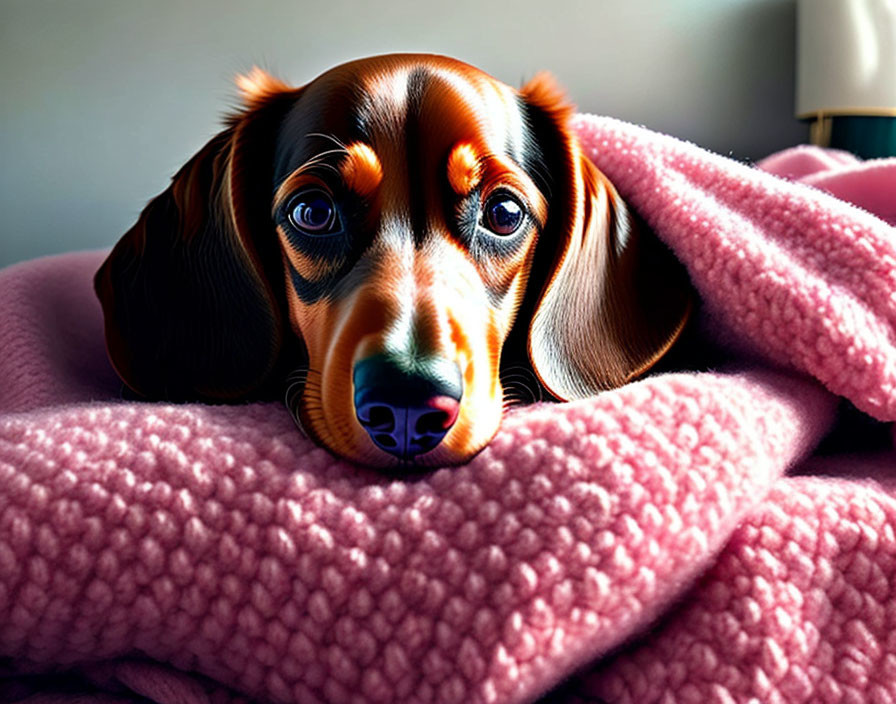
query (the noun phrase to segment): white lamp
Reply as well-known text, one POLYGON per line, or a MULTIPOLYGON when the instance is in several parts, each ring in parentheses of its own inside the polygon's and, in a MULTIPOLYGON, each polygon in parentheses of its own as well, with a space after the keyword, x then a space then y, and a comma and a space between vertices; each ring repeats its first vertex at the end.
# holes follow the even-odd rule
POLYGON ((797 0, 797 59, 796 112, 797 118, 814 120, 811 129, 811 139, 815 144, 829 145, 838 126, 867 131, 872 124, 877 132, 884 127, 884 136, 892 132, 893 147, 896 147, 896 0, 797 0), (883 118, 870 122, 848 118, 883 118))

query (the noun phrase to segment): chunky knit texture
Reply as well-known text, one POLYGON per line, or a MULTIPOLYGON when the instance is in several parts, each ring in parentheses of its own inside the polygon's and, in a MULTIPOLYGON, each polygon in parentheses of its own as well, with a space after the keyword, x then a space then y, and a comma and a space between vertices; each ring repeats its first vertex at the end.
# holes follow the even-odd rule
MULTIPOLYGON (((576 122, 588 153, 687 266, 710 312, 707 333, 750 355, 752 365, 736 371, 656 376, 581 402, 520 408, 510 412, 496 440, 468 465, 401 482, 339 461, 301 437, 280 405, 211 406, 125 403, 117 399, 119 386, 103 354, 100 313, 89 283, 103 253, 67 255, 10 267, 0 279, 0 701, 160 702, 515 702, 529 702, 579 672, 551 701, 718 702, 896 701, 896 598, 896 503, 887 474, 896 467, 893 454, 804 460, 830 426, 838 393, 881 421, 895 419, 896 232, 882 221, 817 189, 796 185, 633 125, 582 115, 576 122), (804 472, 843 472, 859 478, 781 477, 802 460, 804 472)), ((851 170, 896 187, 896 163, 866 164, 802 149, 766 167, 787 176, 810 177, 836 195, 851 170)))
MULTIPOLYGON (((659 631, 584 677, 579 689, 611 702, 803 702, 870 704, 896 701, 896 600, 893 589, 896 566, 896 502, 891 491, 874 484, 803 477, 777 480, 760 508, 751 514, 735 531, 717 561, 659 631)), ((878 474, 881 468, 870 465, 864 468, 869 474, 878 474)), ((891 457, 887 469, 895 469, 891 457)))

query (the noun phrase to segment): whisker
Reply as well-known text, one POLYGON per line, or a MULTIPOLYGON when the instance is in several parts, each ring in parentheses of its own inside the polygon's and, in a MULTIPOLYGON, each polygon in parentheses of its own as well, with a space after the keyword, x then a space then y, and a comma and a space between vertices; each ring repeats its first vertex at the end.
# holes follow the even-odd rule
POLYGON ((333 154, 340 154, 345 153, 344 150, 337 150, 333 149, 316 155, 310 158, 301 165, 297 171, 306 171, 314 168, 329 169, 338 174, 340 170, 335 166, 325 161, 326 157, 333 154))
POLYGON ((284 404, 292 417, 299 431, 306 437, 310 437, 301 420, 299 405, 304 394, 309 376, 313 372, 309 367, 300 366, 290 372, 286 377, 286 386, 284 394, 284 404))
POLYGON ((310 437, 301 420, 300 417, 298 408, 295 408, 287 404, 287 408, 297 428, 302 435, 306 438, 310 438, 310 437))
POLYGON ((321 371, 308 367, 300 366, 287 374, 284 398, 285 405, 300 432, 306 437, 311 437, 301 419, 302 411, 308 420, 312 422, 323 417, 323 409, 319 401, 322 376, 321 371), (299 408, 304 397, 305 405, 304 409, 299 408), (310 391, 310 399, 305 395, 310 391))
POLYGON ((504 410, 514 406, 535 403, 543 400, 542 388, 537 378, 531 370, 523 366, 515 366, 502 369, 499 376, 503 391, 503 406, 504 410))
POLYGON ((302 165, 305 166, 318 162, 326 157, 333 155, 339 155, 346 154, 347 150, 343 148, 338 148, 336 149, 332 149, 317 153, 311 157, 302 165))
POLYGON ((347 145, 335 136, 330 134, 319 132, 314 132, 310 133, 306 133, 306 137, 317 137, 329 140, 336 144, 340 149, 337 151, 348 152, 347 145))
POLYGON ((304 382, 308 375, 308 370, 300 368, 290 372, 286 377, 285 380, 288 383, 292 383, 296 381, 304 382))

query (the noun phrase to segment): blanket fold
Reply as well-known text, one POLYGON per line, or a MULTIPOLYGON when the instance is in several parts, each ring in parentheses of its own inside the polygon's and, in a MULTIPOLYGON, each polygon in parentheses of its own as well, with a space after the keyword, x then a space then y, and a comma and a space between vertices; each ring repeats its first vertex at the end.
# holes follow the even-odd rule
MULTIPOLYGON (((588 154, 617 187, 623 197, 640 212, 686 265, 711 315, 734 332, 729 336, 754 344, 764 356, 804 370, 879 420, 896 420, 896 248, 892 228, 873 215, 806 186, 773 179, 761 171, 732 167, 731 161, 682 142, 613 119, 584 116, 577 125, 588 154)), ((896 193, 894 169, 892 164, 881 168, 891 193, 896 193)))
POLYGON ((583 115, 575 123, 587 153, 688 268, 708 312, 705 334, 729 346, 738 365, 727 371, 662 374, 571 404, 539 404, 510 411, 495 441, 468 464, 405 483, 341 462, 300 436, 281 405, 203 406, 124 402, 103 350, 101 316, 89 282, 104 253, 90 252, 28 262, 0 274, 0 701, 153 701, 162 704, 212 702, 532 702, 577 672, 562 697, 617 702, 896 701, 896 640, 892 639, 896 574, 895 455, 812 457, 843 397, 880 422, 896 420, 896 231, 870 211, 885 198, 861 198, 863 178, 873 194, 896 191, 896 159, 869 164, 805 147, 759 165, 783 176, 812 179, 814 186, 798 184, 614 119, 583 115), (783 476, 797 466, 841 477, 783 476))

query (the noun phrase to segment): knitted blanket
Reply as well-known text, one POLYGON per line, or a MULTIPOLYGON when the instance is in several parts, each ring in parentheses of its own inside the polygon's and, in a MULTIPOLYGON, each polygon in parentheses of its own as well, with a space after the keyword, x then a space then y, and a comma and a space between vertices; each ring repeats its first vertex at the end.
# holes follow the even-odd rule
POLYGON ((104 353, 100 310, 90 280, 105 253, 89 252, 33 261, 0 271, 0 701, 55 702, 441 702, 555 702, 896 702, 896 458, 885 422, 896 420, 896 159, 867 163, 809 147, 783 153, 751 168, 663 135, 609 118, 576 117, 585 150, 686 265, 704 305, 703 333, 728 350, 733 364, 712 372, 661 374, 574 404, 540 404, 511 410, 495 440, 468 464, 403 482, 339 461, 301 436, 282 405, 203 406, 124 402, 104 353), (850 453, 816 449, 845 408, 862 429, 850 453))

